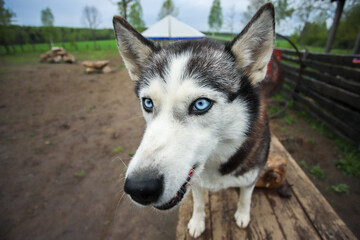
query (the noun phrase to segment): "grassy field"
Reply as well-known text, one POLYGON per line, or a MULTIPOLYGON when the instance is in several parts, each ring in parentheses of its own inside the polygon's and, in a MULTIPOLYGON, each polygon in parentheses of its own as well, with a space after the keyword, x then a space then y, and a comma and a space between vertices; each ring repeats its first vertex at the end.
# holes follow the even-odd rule
MULTIPOLYGON (((68 51, 71 52, 80 51, 109 50, 117 50, 116 42, 114 38, 113 40, 100 40, 96 42, 96 49, 93 41, 86 41, 76 42, 70 43, 72 42, 60 43, 55 43, 54 46, 63 47, 68 51)), ((42 44, 35 44, 33 45, 29 44, 23 45, 23 51, 20 46, 21 45, 15 45, 15 48, 16 54, 29 53, 37 52, 40 53, 49 50, 49 44, 45 43, 40 43, 42 44)), ((0 55, 4 55, 5 53, 5 48, 2 46, 0 46, 0 55)), ((13 48, 10 48, 12 53, 14 54, 13 48)))
MULTIPOLYGON (((68 52, 74 54, 78 60, 90 60, 105 59, 111 57, 118 56, 118 53, 115 39, 113 40, 101 40, 96 42, 96 49, 93 41, 85 41, 73 43, 68 42, 64 43, 55 43, 54 46, 64 47, 68 52)), ((49 44, 41 43, 43 44, 36 44, 33 46, 29 44, 23 45, 23 51, 19 45, 14 46, 16 53, 12 50, 12 54, 8 55, 5 55, 5 50, 3 46, 0 46, 0 56, 3 61, 12 62, 21 64, 40 60, 39 59, 39 54, 46 52, 49 48, 49 44)), ((276 40, 275 47, 278 48, 293 49, 289 42, 285 40, 276 40)), ((346 54, 351 54, 351 50, 339 49, 333 49, 331 53, 346 54)), ((306 47, 309 51, 318 52, 324 52, 324 48, 316 47, 306 47)), ((230 40, 234 37, 231 36, 224 36, 215 34, 215 37, 230 40)), ((300 46, 297 47, 301 50, 300 46)))

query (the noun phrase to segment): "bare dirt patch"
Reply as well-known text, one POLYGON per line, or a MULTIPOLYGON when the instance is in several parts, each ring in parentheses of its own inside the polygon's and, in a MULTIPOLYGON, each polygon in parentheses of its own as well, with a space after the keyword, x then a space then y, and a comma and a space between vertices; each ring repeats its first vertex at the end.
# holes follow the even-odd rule
MULTIPOLYGON (((126 165, 131 158, 129 154, 135 151, 140 141, 144 128, 144 124, 131 81, 126 70, 117 70, 113 73, 88 75, 83 73, 83 68, 80 63, 72 65, 60 64, 55 65, 35 63, 23 65, 14 65, 2 62, 2 68, 7 70, 0 72, 0 224, 0 239, 174 239, 177 211, 162 216, 152 210, 139 209, 131 204, 126 196, 119 201, 123 194, 124 161, 126 165), (113 148, 124 149, 117 154, 113 154, 113 148)), ((122 63, 120 57, 110 60, 110 66, 116 69, 122 63)))

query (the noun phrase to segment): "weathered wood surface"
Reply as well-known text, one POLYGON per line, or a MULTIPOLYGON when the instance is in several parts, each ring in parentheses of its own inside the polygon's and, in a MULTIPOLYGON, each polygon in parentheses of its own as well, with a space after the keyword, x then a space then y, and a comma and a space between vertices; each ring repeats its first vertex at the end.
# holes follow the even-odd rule
MULTIPOLYGON (((242 229, 238 228, 235 222, 234 217, 238 195, 238 191, 234 189, 223 190, 216 193, 206 192, 206 230, 198 239, 220 240, 243 239, 343 239, 356 239, 356 238, 305 174, 290 155, 284 148, 275 136, 272 136, 272 140, 270 154, 275 154, 283 156, 287 161, 287 180, 292 185, 291 192, 293 196, 289 199, 280 198, 275 191, 267 189, 255 189, 252 199, 251 212, 251 221, 247 229, 242 229)), ((187 225, 192 213, 192 197, 188 196, 184 202, 180 207, 176 238, 180 240, 194 239, 188 234, 187 225)))
MULTIPOLYGON (((312 59, 312 60, 324 62, 330 64, 347 66, 348 67, 360 68, 360 65, 353 62, 354 57, 355 58, 359 58, 359 55, 348 55, 334 54, 328 55, 330 54, 320 53, 308 52, 300 51, 300 55, 303 59, 305 53, 307 59, 312 59)), ((285 54, 296 56, 297 56, 297 54, 295 50, 287 49, 278 49, 280 50, 285 54)))

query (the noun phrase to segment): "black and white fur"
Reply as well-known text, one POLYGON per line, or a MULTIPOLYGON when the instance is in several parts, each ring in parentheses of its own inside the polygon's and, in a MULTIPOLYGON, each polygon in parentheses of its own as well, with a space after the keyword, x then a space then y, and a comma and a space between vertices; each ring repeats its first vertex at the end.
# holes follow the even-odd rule
POLYGON ((239 187, 241 191, 235 216, 238 227, 246 228, 250 220, 250 210, 251 196, 258 177, 267 160, 270 139, 265 104, 260 89, 261 82, 264 78, 272 52, 275 37, 274 28, 274 11, 272 3, 263 6, 239 35, 229 44, 225 45, 209 40, 203 40, 180 42, 161 48, 155 45, 136 31, 123 18, 115 16, 113 20, 118 47, 132 79, 135 83, 135 92, 140 101, 147 127, 141 143, 129 165, 126 175, 125 190, 134 202, 160 209, 169 209, 179 204, 191 187, 193 193, 194 203, 193 215, 188 225, 189 233, 196 238, 205 230, 204 189, 215 191, 231 187, 239 187), (212 105, 204 112, 194 111, 194 103, 199 99, 207 99, 212 105), (153 104, 150 112, 144 104, 145 99, 150 99, 153 104))

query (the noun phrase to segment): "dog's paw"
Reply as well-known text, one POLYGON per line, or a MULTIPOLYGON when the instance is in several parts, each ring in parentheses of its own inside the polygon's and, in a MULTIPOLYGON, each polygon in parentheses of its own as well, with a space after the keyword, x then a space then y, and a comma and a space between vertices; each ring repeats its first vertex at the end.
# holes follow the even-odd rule
POLYGON ((237 225, 241 228, 246 228, 248 225, 250 221, 250 214, 248 213, 244 213, 237 211, 235 214, 235 218, 237 225))
POLYGON ((188 224, 188 229, 191 236, 195 238, 199 237, 204 231, 205 229, 205 222, 204 220, 200 220, 191 218, 191 219, 188 224))

